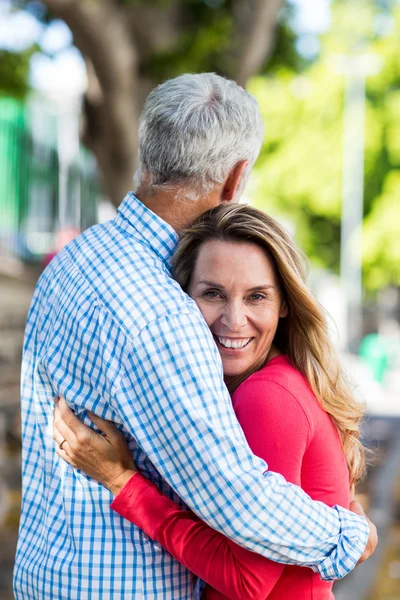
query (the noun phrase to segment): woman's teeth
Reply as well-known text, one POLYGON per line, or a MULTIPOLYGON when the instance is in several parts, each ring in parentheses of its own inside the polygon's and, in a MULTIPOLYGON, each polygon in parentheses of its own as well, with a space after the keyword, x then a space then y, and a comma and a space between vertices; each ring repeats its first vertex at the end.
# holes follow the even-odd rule
POLYGON ((227 348, 239 349, 243 348, 250 342, 252 338, 242 339, 234 339, 216 336, 217 339, 221 345, 227 348))

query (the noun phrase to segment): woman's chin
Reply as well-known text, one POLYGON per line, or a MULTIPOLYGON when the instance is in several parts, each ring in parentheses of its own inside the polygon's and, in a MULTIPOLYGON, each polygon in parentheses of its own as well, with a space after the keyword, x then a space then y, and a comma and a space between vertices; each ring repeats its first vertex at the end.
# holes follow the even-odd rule
POLYGON ((225 356, 221 356, 222 360, 224 377, 225 381, 236 379, 244 375, 248 376, 252 372, 261 368, 261 367, 265 362, 268 356, 268 351, 271 349, 269 348, 264 355, 253 357, 255 356, 239 359, 239 357, 225 356))
POLYGON ((248 372, 251 367, 251 363, 247 363, 242 365, 237 365, 227 364, 227 366, 223 360, 223 366, 224 378, 225 380, 237 378, 248 372))

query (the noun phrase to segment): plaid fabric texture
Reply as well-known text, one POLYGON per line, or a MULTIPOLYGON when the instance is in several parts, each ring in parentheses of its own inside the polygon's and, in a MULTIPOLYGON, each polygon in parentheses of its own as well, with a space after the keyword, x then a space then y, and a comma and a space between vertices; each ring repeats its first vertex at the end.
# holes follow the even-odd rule
POLYGON ((125 434, 139 468, 169 496, 179 502, 178 496, 210 525, 245 546, 277 561, 313 566, 327 579, 343 576, 355 565, 366 543, 369 529, 365 520, 338 507, 331 509, 313 501, 298 488, 286 483, 282 476, 269 472, 265 463, 252 454, 237 422, 223 381, 220 357, 208 329, 193 301, 184 294, 170 273, 171 258, 178 241, 176 232, 140 203, 132 193, 126 196, 114 221, 91 228, 67 246, 48 266, 38 284, 27 321, 22 373, 23 501, 14 579, 16 600, 110 600, 115 599, 180 600, 193 598, 196 578, 146 535, 110 510, 111 493, 57 457, 52 436, 53 396, 63 394, 74 411, 88 424, 87 409, 118 424, 125 434))

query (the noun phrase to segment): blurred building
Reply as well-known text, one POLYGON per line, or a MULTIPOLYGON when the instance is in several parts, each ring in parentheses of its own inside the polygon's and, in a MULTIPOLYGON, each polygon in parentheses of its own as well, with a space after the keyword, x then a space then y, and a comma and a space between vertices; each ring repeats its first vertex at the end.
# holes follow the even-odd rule
POLYGON ((11 259, 15 258, 31 263, 45 262, 66 243, 80 232, 97 222, 99 197, 98 177, 94 157, 79 143, 79 104, 68 101, 64 104, 61 99, 34 94, 25 102, 6 97, 0 98, 0 257, 11 259))

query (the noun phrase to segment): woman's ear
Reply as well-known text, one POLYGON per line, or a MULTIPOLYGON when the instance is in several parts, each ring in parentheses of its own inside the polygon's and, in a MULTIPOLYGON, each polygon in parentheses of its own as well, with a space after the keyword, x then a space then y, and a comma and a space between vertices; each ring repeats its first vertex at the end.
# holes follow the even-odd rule
POLYGON ((279 318, 284 318, 288 316, 288 307, 285 301, 283 299, 282 301, 279 316, 279 318))

